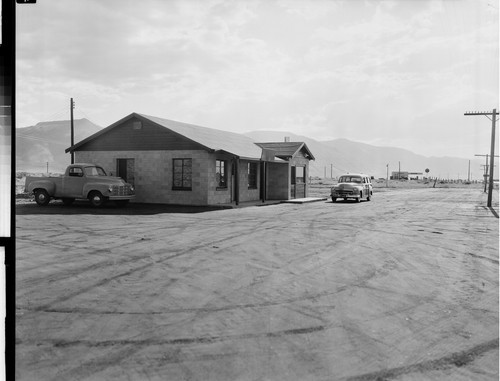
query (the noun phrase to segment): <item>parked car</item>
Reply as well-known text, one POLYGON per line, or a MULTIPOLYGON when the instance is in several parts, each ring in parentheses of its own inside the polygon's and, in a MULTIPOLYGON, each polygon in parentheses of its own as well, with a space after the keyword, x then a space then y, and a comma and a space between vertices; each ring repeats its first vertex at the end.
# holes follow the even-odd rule
POLYGON ((354 199, 358 202, 364 198, 368 201, 370 201, 373 195, 373 188, 370 177, 364 174, 346 174, 339 177, 338 184, 331 188, 331 194, 332 202, 336 202, 337 198, 342 198, 345 200, 350 199, 354 199))
POLYGON ((93 206, 98 207, 103 205, 109 200, 113 201, 119 206, 123 206, 135 197, 135 191, 132 185, 127 183, 122 178, 107 176, 103 168, 95 164, 81 163, 68 166, 63 176, 55 177, 27 177, 25 184, 25 192, 34 193, 36 203, 41 206, 47 205, 51 199, 61 199, 65 205, 69 205, 73 203, 75 199, 88 199, 93 206))

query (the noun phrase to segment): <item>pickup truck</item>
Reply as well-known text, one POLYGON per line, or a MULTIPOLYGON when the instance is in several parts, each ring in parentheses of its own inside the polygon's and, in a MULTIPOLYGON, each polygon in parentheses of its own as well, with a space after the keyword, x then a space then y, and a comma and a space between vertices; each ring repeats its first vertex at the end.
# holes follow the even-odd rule
POLYGON ((36 203, 41 206, 47 205, 51 199, 61 199, 65 205, 71 205, 75 199, 88 199, 93 206, 98 207, 102 206, 109 200, 113 201, 119 206, 125 206, 129 201, 135 197, 135 191, 132 185, 126 182, 119 177, 115 177, 107 176, 103 168, 95 164, 83 163, 69 165, 66 170, 64 175, 57 177, 27 177, 25 184, 25 191, 34 194, 36 203))

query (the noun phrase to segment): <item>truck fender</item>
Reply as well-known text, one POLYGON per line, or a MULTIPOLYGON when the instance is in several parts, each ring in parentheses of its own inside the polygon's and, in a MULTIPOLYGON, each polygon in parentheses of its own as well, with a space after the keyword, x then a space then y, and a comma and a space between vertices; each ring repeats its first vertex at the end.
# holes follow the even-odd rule
POLYGON ((55 185, 53 182, 46 180, 40 180, 36 181, 32 181, 28 186, 28 189, 27 189, 29 193, 34 192, 38 189, 42 189, 46 190, 49 196, 53 196, 55 193, 55 185))
POLYGON ((108 190, 109 186, 109 184, 104 184, 92 183, 90 184, 86 184, 83 189, 83 196, 88 199, 90 192, 95 191, 99 191, 105 198, 109 194, 108 190))

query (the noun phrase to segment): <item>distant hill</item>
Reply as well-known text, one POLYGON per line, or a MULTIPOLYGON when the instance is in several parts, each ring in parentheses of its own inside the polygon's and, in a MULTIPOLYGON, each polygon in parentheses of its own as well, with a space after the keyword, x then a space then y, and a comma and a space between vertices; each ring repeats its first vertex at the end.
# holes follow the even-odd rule
MULTIPOLYGON (((16 129, 16 171, 45 172, 48 164, 50 172, 59 172, 64 170, 71 161, 70 154, 64 152, 71 144, 71 135, 70 120, 62 121, 41 122, 33 126, 16 129)), ((93 123, 86 118, 74 120, 74 142, 76 143, 102 129, 101 127, 93 123)))
MULTIPOLYGON (((283 142, 286 135, 292 141, 298 141, 305 142, 316 159, 310 162, 310 175, 314 177, 336 177, 346 172, 362 172, 377 178, 385 178, 388 164, 390 173, 398 170, 400 163, 402 171, 425 173, 425 169, 430 168, 429 176, 447 179, 467 179, 469 160, 465 158, 437 157, 426 157, 407 150, 393 147, 381 147, 352 141, 345 139, 339 139, 328 141, 319 141, 302 136, 289 133, 273 131, 256 131, 244 134, 258 142, 283 142)), ((70 120, 62 121, 42 122, 30 127, 16 129, 16 170, 30 172, 45 172, 48 164, 50 172, 62 172, 70 162, 70 154, 64 152, 70 145, 70 120)), ((74 121, 75 144, 103 128, 84 118, 74 121)), ((471 179, 482 179, 482 165, 485 161, 476 159, 471 161, 471 179)))
MULTIPOLYGON (((244 134, 259 142, 284 141, 284 137, 289 137, 291 141, 304 141, 315 157, 315 161, 310 161, 310 175, 320 177, 336 177, 346 172, 362 172, 377 178, 385 178, 387 173, 387 164, 389 164, 389 175, 394 171, 398 171, 401 164, 401 171, 425 173, 427 167, 430 171, 428 176, 453 179, 467 179, 469 159, 463 158, 439 157, 426 157, 401 148, 389 147, 381 147, 352 141, 345 139, 337 139, 329 141, 319 141, 302 136, 284 132, 268 131, 255 131, 244 134)), ((471 160, 471 171, 473 179, 482 179, 482 170, 481 165, 485 162, 477 159, 471 160)))

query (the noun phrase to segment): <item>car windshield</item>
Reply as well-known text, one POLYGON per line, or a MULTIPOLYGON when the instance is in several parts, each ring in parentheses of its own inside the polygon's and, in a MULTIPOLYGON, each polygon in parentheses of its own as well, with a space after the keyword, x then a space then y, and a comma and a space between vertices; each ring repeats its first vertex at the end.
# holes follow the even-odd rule
POLYGON ((99 167, 95 167, 94 166, 90 167, 85 167, 84 169, 86 177, 87 176, 106 176, 106 174, 103 168, 99 167))
POLYGON ((361 183, 362 181, 361 177, 357 176, 343 176, 339 178, 339 183, 361 183))

